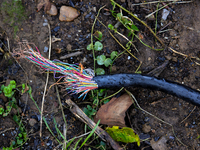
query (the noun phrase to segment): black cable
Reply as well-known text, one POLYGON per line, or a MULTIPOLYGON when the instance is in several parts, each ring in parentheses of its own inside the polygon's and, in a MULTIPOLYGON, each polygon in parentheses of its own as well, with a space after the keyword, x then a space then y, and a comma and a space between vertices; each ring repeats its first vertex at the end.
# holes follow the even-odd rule
POLYGON ((178 97, 191 103, 195 105, 200 106, 200 92, 196 90, 181 84, 167 80, 149 76, 138 74, 117 74, 113 75, 108 75, 96 76, 91 80, 94 80, 97 84, 99 89, 100 88, 111 88, 130 87, 136 87, 149 88, 149 89, 161 91, 178 97))

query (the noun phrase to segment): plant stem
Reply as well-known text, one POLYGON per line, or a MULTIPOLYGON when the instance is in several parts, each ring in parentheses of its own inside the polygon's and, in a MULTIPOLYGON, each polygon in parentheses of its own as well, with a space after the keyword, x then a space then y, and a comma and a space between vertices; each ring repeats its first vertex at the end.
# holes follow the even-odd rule
POLYGON ((94 26, 98 17, 101 10, 102 9, 106 6, 104 4, 104 6, 100 8, 98 12, 96 17, 95 18, 91 31, 91 42, 93 54, 94 64, 94 74, 95 72, 95 65, 96 61, 94 49, 93 42, 93 34, 94 26))
POLYGON ((119 7, 130 15, 141 23, 146 27, 149 29, 149 30, 154 36, 162 45, 164 47, 165 46, 163 42, 162 43, 162 39, 161 41, 160 39, 154 32, 145 22, 141 20, 136 16, 134 15, 129 11, 123 7, 121 6, 113 0, 110 0, 110 1, 119 7))

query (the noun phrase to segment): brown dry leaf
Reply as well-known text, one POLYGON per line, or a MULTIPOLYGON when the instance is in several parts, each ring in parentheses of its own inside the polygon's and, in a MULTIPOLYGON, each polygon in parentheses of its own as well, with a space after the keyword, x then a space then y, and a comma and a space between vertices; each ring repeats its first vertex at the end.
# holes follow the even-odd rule
POLYGON ((38 11, 40 11, 40 10, 44 5, 44 10, 45 12, 50 10, 51 6, 51 2, 50 4, 49 0, 39 0, 39 2, 37 6, 38 11))
POLYGON ((125 113, 130 106, 132 105, 132 101, 129 95, 128 94, 124 94, 118 98, 112 98, 109 102, 102 106, 101 107, 98 111, 94 118, 95 123, 96 122, 100 119, 100 124, 103 124, 111 126, 115 126, 126 127, 124 119, 125 117, 125 113))

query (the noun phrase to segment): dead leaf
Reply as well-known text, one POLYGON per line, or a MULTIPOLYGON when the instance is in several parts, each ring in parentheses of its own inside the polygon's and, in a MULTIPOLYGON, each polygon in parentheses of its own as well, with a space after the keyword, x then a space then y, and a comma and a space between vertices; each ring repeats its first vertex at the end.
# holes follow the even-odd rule
POLYGON ((39 2, 37 6, 38 11, 40 11, 40 10, 44 5, 44 10, 45 12, 50 10, 51 6, 51 2, 50 4, 49 0, 39 0, 39 2))
POLYGON ((124 94, 118 98, 112 98, 109 102, 102 106, 101 107, 98 111, 94 118, 95 123, 96 122, 100 119, 100 124, 103 124, 111 126, 115 126, 126 127, 124 119, 125 117, 125 113, 130 106, 132 105, 132 101, 128 94, 124 94))

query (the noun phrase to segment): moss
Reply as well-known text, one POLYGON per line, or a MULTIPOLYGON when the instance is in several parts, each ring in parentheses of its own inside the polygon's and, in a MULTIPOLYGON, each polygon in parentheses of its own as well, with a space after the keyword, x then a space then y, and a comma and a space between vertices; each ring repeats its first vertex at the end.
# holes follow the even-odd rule
POLYGON ((23 22, 26 18, 25 12, 25 8, 23 7, 22 0, 11 0, 11 2, 7 1, 4 1, 2 4, 2 10, 4 13, 5 14, 4 19, 3 21, 13 27, 14 35, 15 37, 17 32, 19 29, 20 24, 21 26, 22 20, 23 22))

